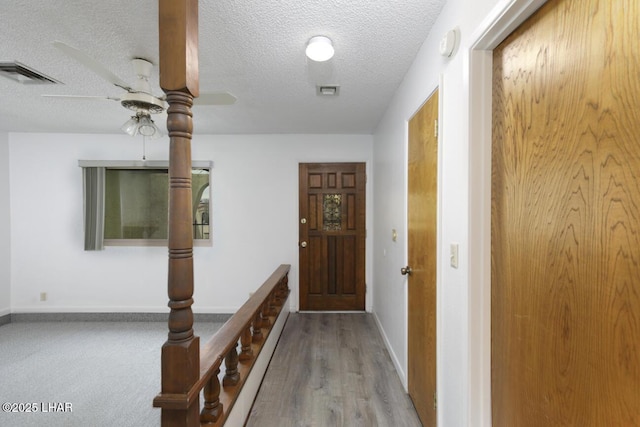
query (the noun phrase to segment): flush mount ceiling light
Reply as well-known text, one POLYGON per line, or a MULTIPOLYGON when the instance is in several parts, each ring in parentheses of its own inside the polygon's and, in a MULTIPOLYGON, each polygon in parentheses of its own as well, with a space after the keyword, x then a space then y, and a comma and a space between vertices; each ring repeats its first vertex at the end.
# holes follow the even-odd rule
POLYGON ((149 113, 144 111, 138 111, 135 116, 132 116, 121 128, 123 131, 131 136, 135 136, 139 134, 152 139, 160 138, 163 134, 161 130, 156 126, 149 113))
POLYGON ((334 49, 331 41, 328 37, 322 36, 316 36, 311 38, 307 44, 306 51, 306 56, 310 59, 317 62, 321 62, 326 61, 332 58, 334 54, 334 49))

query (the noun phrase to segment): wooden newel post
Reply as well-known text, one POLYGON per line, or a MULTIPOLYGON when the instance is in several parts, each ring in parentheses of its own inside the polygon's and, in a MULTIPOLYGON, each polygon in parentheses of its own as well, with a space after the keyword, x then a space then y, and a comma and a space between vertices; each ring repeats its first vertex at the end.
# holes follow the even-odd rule
POLYGON ((168 294, 170 311, 168 325, 168 339, 162 349, 162 395, 183 395, 186 402, 178 408, 162 408, 162 426, 199 426, 199 399, 188 393, 199 378, 199 338, 194 335, 193 328, 192 298, 194 289, 193 264, 191 161, 192 111, 193 98, 198 96, 198 0, 159 0, 160 72, 160 86, 167 95, 168 109, 167 128, 170 140, 169 177, 170 181, 169 236, 168 294))

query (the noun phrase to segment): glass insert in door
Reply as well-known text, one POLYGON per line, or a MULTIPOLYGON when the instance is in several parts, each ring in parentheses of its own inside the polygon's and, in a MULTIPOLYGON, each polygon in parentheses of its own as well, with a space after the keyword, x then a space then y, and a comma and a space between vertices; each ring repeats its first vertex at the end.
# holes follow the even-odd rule
POLYGON ((342 194, 323 194, 323 231, 340 231, 342 222, 342 194))

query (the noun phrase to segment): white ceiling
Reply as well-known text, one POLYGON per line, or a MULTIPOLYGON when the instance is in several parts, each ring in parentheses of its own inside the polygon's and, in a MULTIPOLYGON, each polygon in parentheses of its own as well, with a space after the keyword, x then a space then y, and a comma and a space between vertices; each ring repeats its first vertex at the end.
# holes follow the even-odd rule
MULTIPOLYGON (((194 133, 209 134, 294 133, 324 133, 371 134, 374 129, 446 0, 199 0, 199 72, 201 93, 228 91, 238 98, 231 106, 194 106, 194 133), (336 52, 334 58, 324 63, 309 61, 304 54, 306 43, 315 34, 332 38, 336 52), (316 84, 340 84, 340 95, 332 98, 316 96, 316 84)), ((58 40, 82 50, 128 83, 136 80, 129 60, 138 56, 158 64, 158 35, 157 0, 0 0, 0 62, 18 61, 64 83, 60 85, 25 85, 0 76, 0 132, 116 133, 132 113, 113 100, 46 98, 41 94, 120 96, 123 90, 110 84, 54 47, 51 42, 58 40)), ((157 95, 161 95, 156 67, 150 82, 157 95)))

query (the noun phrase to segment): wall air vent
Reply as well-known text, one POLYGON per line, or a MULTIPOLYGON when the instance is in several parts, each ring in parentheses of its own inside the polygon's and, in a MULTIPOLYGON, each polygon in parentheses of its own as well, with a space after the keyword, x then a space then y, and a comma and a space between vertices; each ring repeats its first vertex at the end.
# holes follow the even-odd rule
POLYGON ((319 96, 339 96, 340 86, 336 85, 317 85, 316 88, 316 95, 319 96))
POLYGON ((37 71, 19 62, 10 62, 0 61, 0 75, 4 76, 17 82, 23 84, 60 84, 60 82, 37 71))

